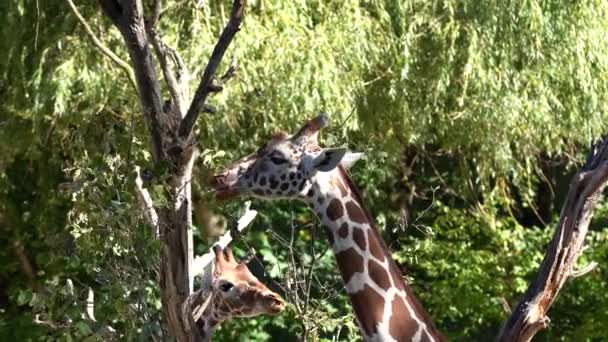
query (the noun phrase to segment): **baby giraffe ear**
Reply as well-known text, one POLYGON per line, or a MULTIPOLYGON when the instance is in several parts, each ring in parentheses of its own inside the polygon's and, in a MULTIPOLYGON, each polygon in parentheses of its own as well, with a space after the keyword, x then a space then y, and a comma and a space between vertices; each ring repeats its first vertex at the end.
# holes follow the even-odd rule
POLYGON ((342 159, 340 163, 341 166, 348 170, 351 167, 359 160, 363 157, 364 153, 360 152, 347 152, 342 159))
POLYGON ((313 167, 319 171, 326 172, 331 171, 339 165, 347 150, 344 148, 326 148, 314 159, 313 163, 313 167))

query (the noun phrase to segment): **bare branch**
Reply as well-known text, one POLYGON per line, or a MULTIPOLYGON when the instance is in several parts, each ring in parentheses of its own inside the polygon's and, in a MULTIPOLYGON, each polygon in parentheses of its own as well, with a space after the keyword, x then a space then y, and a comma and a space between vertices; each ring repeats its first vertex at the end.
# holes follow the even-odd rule
POLYGON ((233 58, 229 67, 224 74, 220 78, 220 84, 222 85, 226 83, 235 76, 238 68, 236 63, 236 59, 234 58, 233 58))
MULTIPOLYGON (((158 59, 173 102, 174 108, 177 108, 180 115, 180 121, 185 114, 185 102, 187 99, 186 92, 187 94, 187 85, 181 84, 175 76, 169 64, 168 55, 175 55, 179 56, 177 52, 166 45, 161 39, 156 31, 152 28, 148 28, 148 36, 151 41, 158 59)), ((185 70, 179 70, 182 75, 188 72, 185 70)), ((184 64, 180 65, 178 63, 177 67, 184 68, 184 64)))
POLYGON ((207 253, 201 256, 198 256, 194 259, 192 268, 195 275, 206 273, 206 268, 211 265, 215 255, 213 251, 214 247, 218 246, 224 249, 235 239, 235 235, 240 233, 251 224, 257 215, 257 211, 250 209, 251 202, 247 201, 245 204, 245 211, 242 217, 238 220, 236 228, 237 233, 233 230, 228 230, 216 243, 212 245, 207 253))
POLYGON ((83 26, 87 34, 97 48, 112 61, 124 71, 134 89, 137 89, 137 85, 134 74, 133 70, 128 63, 123 60, 118 56, 103 43, 95 34, 85 19, 80 13, 75 5, 72 0, 66 0, 66 1, 74 14, 83 26))
POLYGON ((577 278, 585 275, 589 273, 595 269, 598 265, 598 263, 594 261, 581 269, 577 270, 572 270, 570 274, 570 278, 577 278))
POLYGON ((162 10, 162 0, 154 0, 153 5, 153 12, 152 14, 147 21, 147 25, 148 29, 153 30, 155 30, 159 20, 162 10))
POLYGON ((573 178, 553 237, 550 243, 536 278, 529 286, 523 297, 504 326, 498 338, 499 341, 528 341, 533 338, 535 334, 549 324, 549 319, 546 315, 566 280, 587 273, 596 266, 592 264, 577 273, 572 271, 582 247, 595 206, 608 181, 608 137, 592 147, 585 164, 573 178))
POLYGON ((163 142, 161 120, 163 113, 162 101, 157 76, 145 32, 141 0, 126 0, 119 3, 115 0, 99 0, 102 8, 105 13, 120 31, 126 44, 135 73, 139 98, 149 131, 151 135, 152 154, 156 163, 166 158, 163 148, 163 142))
POLYGON ((172 111, 172 114, 179 114, 178 122, 185 116, 186 110, 185 103, 189 97, 189 88, 187 83, 189 78, 189 74, 178 52, 164 43, 156 29, 162 11, 161 0, 154 0, 153 7, 153 13, 146 21, 146 29, 148 36, 153 46, 161 67, 165 81, 169 89, 172 99, 173 108, 177 109, 177 111, 172 111), (176 77, 169 63, 171 58, 176 66, 178 76, 176 77))
POLYGON ((100 337, 104 340, 112 340, 116 332, 114 328, 109 325, 103 324, 98 323, 94 315, 94 292, 90 286, 88 289, 87 299, 85 303, 85 316, 92 324, 96 328, 94 330, 96 335, 100 337))
POLYGON ((140 171, 140 167, 136 165, 135 170, 136 174, 135 185, 135 192, 142 210, 145 219, 150 226, 155 237, 159 238, 159 224, 158 215, 154 206, 153 201, 147 189, 143 188, 143 181, 141 177, 140 171))
POLYGON ((179 136, 183 139, 188 138, 211 90, 216 71, 225 52, 236 34, 239 30, 242 21, 245 4, 245 0, 234 0, 231 15, 227 24, 221 34, 219 40, 214 49, 207 65, 200 83, 195 93, 194 97, 186 115, 179 128, 179 136))
POLYGON ((94 322, 96 322, 96 320, 94 316, 94 294, 93 290, 89 286, 88 290, 87 299, 85 303, 85 309, 86 317, 90 320, 94 322))

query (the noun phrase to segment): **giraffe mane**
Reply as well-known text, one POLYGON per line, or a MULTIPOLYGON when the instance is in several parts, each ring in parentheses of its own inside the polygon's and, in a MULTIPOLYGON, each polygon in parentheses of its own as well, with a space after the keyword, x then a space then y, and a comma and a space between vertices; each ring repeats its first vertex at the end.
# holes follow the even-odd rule
POLYGON ((366 204, 363 200, 361 193, 359 189, 352 180, 347 171, 342 165, 338 165, 338 169, 341 177, 345 180, 347 186, 351 189, 352 193, 351 196, 353 196, 358 203, 362 210, 370 226, 377 229, 375 222, 372 217, 368 209, 366 204))

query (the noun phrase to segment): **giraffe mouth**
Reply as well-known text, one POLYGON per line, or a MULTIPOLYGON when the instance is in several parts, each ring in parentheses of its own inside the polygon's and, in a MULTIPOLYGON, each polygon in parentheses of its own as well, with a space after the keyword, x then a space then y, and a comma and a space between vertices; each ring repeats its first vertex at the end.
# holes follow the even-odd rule
POLYGON ((237 182, 231 179, 229 170, 226 170, 214 175, 210 182, 210 186, 215 195, 218 200, 226 200, 237 197, 239 195, 239 191, 235 189, 233 185, 237 182))
POLYGON ((267 296, 267 298, 266 298, 269 303, 268 307, 269 309, 269 314, 277 314, 281 312, 285 309, 285 302, 279 297, 275 295, 271 295, 273 296, 267 296))

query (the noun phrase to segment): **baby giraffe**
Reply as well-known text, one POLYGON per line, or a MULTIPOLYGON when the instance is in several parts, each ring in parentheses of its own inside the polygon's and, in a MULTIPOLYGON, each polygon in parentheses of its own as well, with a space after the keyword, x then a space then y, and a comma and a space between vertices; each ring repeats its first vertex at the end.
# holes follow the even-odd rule
POLYGON ((206 307, 197 323, 204 341, 210 341, 214 330, 220 323, 234 317, 251 317, 263 314, 276 315, 285 309, 285 302, 279 295, 271 291, 252 274, 244 263, 237 263, 229 247, 224 251, 219 247, 214 248, 215 256, 215 267, 212 275, 211 296, 206 307))

